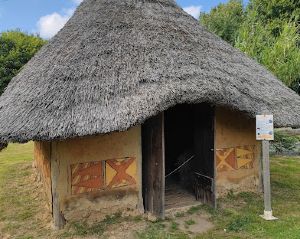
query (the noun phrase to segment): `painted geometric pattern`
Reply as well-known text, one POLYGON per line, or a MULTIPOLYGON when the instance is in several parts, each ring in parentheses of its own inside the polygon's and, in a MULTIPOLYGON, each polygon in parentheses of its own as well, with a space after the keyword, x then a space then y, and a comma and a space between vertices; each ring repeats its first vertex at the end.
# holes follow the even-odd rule
POLYGON ((135 176, 136 178, 136 166, 137 166, 134 158, 125 158, 123 159, 118 159, 110 160, 106 161, 106 184, 109 189, 114 188, 126 186, 135 185, 136 183, 135 176))
POLYGON ((252 146, 248 146, 236 147, 236 153, 237 163, 238 169, 251 169, 255 166, 253 165, 255 158, 255 147, 253 144, 252 146))
POLYGON ((77 194, 91 192, 99 190, 103 190, 126 186, 135 185, 136 183, 135 177, 136 179, 137 166, 135 158, 131 157, 120 159, 113 159, 104 161, 85 163, 80 163, 71 165, 71 179, 72 177, 71 187, 72 195, 77 194))
POLYGON ((81 163, 73 165, 71 165, 72 182, 71 184, 72 190, 72 194, 76 194, 88 192, 96 191, 103 188, 104 184, 104 180, 102 166, 102 162, 92 162, 88 163, 81 163))
POLYGON ((235 154, 235 148, 225 148, 227 149, 223 149, 217 150, 216 156, 217 164, 217 171, 221 172, 226 171, 236 170, 237 168, 237 164, 235 154))
POLYGON ((255 166, 253 165, 255 158, 255 146, 250 145, 252 146, 240 146, 233 148, 229 148, 221 149, 217 150, 216 156, 217 164, 217 171, 220 172, 237 170, 242 169, 251 169, 255 166))

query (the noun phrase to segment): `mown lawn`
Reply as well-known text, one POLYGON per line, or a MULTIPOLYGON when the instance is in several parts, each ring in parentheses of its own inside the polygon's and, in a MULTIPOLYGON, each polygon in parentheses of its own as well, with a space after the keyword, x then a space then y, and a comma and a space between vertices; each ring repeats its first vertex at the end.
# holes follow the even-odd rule
POLYGON ((31 164, 33 155, 32 143, 22 145, 13 144, 0 153, 0 238, 69 238, 101 238, 110 236, 104 233, 113 226, 117 227, 126 221, 136 225, 136 238, 149 239, 155 238, 164 239, 210 238, 214 239, 223 238, 245 238, 300 239, 300 157, 273 157, 271 161, 271 172, 273 204, 273 212, 280 220, 268 222, 258 217, 263 211, 263 201, 261 196, 253 193, 228 194, 226 198, 219 200, 219 209, 215 210, 204 206, 192 208, 183 215, 187 218, 186 223, 187 230, 194 220, 188 220, 189 215, 208 214, 215 228, 205 234, 197 235, 181 231, 175 219, 170 219, 153 223, 149 222, 142 222, 147 225, 142 230, 138 225, 145 219, 139 218, 123 218, 118 214, 95 225, 89 226, 82 224, 75 223, 67 225, 65 230, 58 232, 51 231, 51 220, 41 194, 41 185, 35 183, 31 164))
POLYGON ((17 144, 12 144, 0 153, 0 238, 18 238, 22 239, 37 238, 47 238, 50 232, 49 227, 50 219, 48 215, 44 214, 45 210, 45 204, 41 202, 41 188, 36 184, 32 173, 33 143, 29 143, 21 145, 17 144))

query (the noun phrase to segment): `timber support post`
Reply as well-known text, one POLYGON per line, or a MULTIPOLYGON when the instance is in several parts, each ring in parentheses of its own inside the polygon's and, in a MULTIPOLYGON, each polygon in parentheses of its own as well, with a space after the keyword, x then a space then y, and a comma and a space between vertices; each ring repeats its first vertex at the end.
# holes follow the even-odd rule
POLYGON ((146 121, 143 126, 143 133, 142 137, 143 143, 143 190, 145 209, 145 211, 153 215, 158 218, 164 219, 165 215, 165 150, 164 127, 164 113, 160 113, 146 121))
POLYGON ((54 155, 52 151, 53 149, 53 143, 51 146, 51 176, 52 206, 52 207, 53 226, 55 230, 59 230, 64 228, 66 222, 60 208, 60 199, 58 190, 58 184, 60 171, 59 166, 59 162, 54 155))

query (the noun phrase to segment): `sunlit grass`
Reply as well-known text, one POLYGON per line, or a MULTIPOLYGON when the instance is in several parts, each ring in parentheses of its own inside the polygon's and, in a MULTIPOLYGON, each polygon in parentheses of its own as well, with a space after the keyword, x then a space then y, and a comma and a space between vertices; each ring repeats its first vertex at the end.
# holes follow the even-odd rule
POLYGON ((11 144, 0 153, 0 222, 2 222, 0 233, 0 238, 47 238, 47 230, 43 224, 47 224, 47 220, 42 220, 40 213, 44 208, 44 204, 39 200, 41 188, 36 188, 32 174, 33 144, 32 142, 25 144, 11 144))
MULTIPOLYGON (((221 238, 237 238, 288 239, 300 239, 300 157, 272 157, 271 162, 271 172, 273 213, 280 220, 268 222, 258 216, 263 213, 263 195, 245 192, 237 194, 229 193, 227 197, 223 198, 218 201, 219 208, 215 210, 207 206, 193 207, 185 213, 178 214, 175 218, 153 223, 147 222, 147 227, 139 232, 136 236, 142 239, 180 239, 195 238, 199 239, 206 238, 216 239, 221 238), (185 217, 187 228, 193 224, 191 217, 206 212, 216 227, 205 234, 197 235, 188 234, 180 230, 176 221, 185 217)), ((0 153, 0 238, 10 237, 11 238, 84 238, 92 235, 100 237, 109 226, 128 221, 128 218, 115 217, 111 220, 107 220, 87 227, 85 223, 69 224, 62 232, 55 232, 50 228, 50 217, 43 218, 47 211, 41 192, 41 188, 37 187, 32 176, 33 143, 23 144, 12 144, 0 153)), ((132 224, 136 221, 131 218, 132 224)), ((139 221, 144 220, 140 216, 139 221)))

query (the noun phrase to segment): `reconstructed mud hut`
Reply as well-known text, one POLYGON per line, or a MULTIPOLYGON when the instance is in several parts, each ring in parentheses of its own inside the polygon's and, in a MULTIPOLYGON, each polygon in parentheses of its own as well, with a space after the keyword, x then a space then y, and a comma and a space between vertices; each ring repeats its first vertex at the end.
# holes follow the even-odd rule
POLYGON ((166 209, 186 205, 197 200, 215 205, 215 198, 231 190, 236 192, 248 190, 257 191, 260 187, 260 143, 255 140, 255 114, 266 113, 274 114, 276 126, 300 127, 300 97, 286 87, 264 68, 205 29, 171 0, 85 0, 65 26, 24 68, 11 82, 0 99, 0 139, 1 143, 35 141, 34 157, 43 182, 56 227, 62 227, 65 220, 79 219, 83 217, 100 217, 120 210, 140 213, 150 212, 163 217, 166 209))

